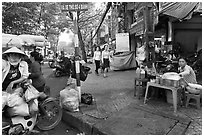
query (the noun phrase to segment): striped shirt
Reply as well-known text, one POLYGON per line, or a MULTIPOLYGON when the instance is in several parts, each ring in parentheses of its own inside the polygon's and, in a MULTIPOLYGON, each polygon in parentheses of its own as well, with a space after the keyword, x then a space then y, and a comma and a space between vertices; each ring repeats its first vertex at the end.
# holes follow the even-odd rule
POLYGON ((178 69, 180 73, 178 74, 181 74, 183 76, 184 80, 185 80, 189 83, 197 83, 196 78, 195 72, 193 70, 190 66, 187 65, 183 68, 179 67, 179 69, 178 69))

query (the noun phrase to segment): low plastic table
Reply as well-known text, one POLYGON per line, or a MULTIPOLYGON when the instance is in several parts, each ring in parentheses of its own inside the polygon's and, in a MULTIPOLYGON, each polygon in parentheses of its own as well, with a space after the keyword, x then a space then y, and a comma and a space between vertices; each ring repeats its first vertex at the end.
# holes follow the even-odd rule
POLYGON ((172 91, 173 101, 174 112, 176 113, 177 111, 177 93, 181 87, 173 87, 162 85, 152 82, 147 82, 146 90, 145 94, 144 103, 145 105, 147 100, 147 95, 149 90, 148 90, 150 86, 159 88, 168 89, 172 91))

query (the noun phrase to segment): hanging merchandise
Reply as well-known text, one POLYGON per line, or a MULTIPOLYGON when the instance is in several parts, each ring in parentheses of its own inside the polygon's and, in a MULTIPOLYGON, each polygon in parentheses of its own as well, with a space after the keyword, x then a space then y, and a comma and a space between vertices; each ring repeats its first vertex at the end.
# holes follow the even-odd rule
POLYGON ((136 78, 138 78, 139 80, 140 76, 140 70, 139 65, 136 70, 136 78))
MULTIPOLYGON (((136 78, 139 79, 140 79, 140 70, 139 65, 136 70, 136 78)), ((136 85, 139 85, 139 83, 140 82, 136 81, 136 85)))

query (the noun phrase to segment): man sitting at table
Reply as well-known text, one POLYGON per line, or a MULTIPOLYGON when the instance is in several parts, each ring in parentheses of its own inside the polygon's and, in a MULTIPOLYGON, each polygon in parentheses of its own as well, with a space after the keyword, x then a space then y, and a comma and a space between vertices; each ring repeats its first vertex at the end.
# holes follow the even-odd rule
POLYGON ((183 78, 187 83, 191 83, 196 84, 197 83, 196 78, 196 76, 194 70, 188 65, 187 64, 186 59, 182 57, 179 59, 179 66, 178 70, 179 72, 179 76, 183 77, 183 78))

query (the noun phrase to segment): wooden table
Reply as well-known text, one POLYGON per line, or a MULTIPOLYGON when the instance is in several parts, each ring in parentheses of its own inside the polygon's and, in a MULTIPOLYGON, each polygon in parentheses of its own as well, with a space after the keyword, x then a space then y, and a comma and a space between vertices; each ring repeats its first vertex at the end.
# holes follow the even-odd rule
POLYGON ((162 85, 152 82, 147 82, 146 90, 145 94, 144 103, 145 105, 147 100, 147 95, 149 90, 148 90, 150 86, 159 88, 168 89, 172 91, 173 101, 174 112, 176 113, 177 111, 177 93, 181 87, 173 87, 162 85))

